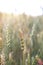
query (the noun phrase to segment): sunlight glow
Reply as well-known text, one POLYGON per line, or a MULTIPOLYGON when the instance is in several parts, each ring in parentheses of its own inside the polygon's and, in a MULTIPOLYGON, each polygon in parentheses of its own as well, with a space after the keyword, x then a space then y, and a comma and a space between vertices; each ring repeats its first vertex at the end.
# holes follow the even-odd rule
POLYGON ((0 12, 11 13, 18 14, 22 14, 24 12, 28 15, 37 16, 38 15, 42 15, 42 11, 40 7, 43 7, 43 0, 0 0, 0 12))

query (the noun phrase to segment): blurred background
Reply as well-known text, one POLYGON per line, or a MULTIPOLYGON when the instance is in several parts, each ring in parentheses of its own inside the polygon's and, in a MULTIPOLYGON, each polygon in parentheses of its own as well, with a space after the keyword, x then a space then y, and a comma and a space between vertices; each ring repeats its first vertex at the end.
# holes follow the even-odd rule
POLYGON ((43 65, 43 0, 0 0, 0 64, 7 65, 32 65, 41 64, 42 63, 43 65), (41 63, 38 62, 40 62, 41 60, 41 63), (40 58, 40 61, 39 60, 40 58))

